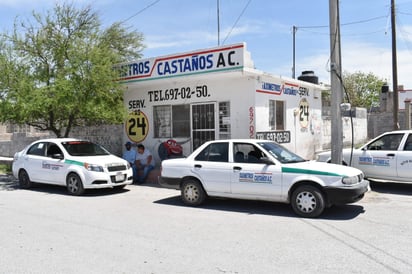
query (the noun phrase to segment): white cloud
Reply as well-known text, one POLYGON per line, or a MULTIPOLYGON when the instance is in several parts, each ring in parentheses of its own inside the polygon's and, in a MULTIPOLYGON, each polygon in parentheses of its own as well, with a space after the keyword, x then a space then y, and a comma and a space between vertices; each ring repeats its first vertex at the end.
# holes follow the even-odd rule
MULTIPOLYGON (((350 72, 361 71, 366 73, 371 72, 380 77, 388 81, 391 86, 392 82, 392 52, 391 48, 380 48, 365 44, 354 44, 356 43, 350 45, 343 56, 343 63, 344 69, 350 72)), ((398 82, 399 85, 404 85, 405 88, 412 88, 412 80, 410 76, 410 71, 412 71, 412 53, 408 50, 397 50, 397 60, 398 82)))
MULTIPOLYGON (((392 86, 392 52, 390 48, 382 48, 366 43, 351 43, 342 48, 342 70, 351 73, 353 73, 358 71, 366 73, 372 73, 388 81, 389 85, 392 86)), ((297 73, 298 76, 301 70, 314 70, 321 82, 330 83, 329 60, 329 51, 308 57, 299 62, 300 63, 297 73)), ((398 72, 398 84, 403 85, 407 89, 412 89, 412 79, 409 74, 412 70, 412 53, 408 50, 398 50, 397 54, 398 72)))
POLYGON ((412 41, 412 26, 410 25, 404 25, 406 26, 401 26, 397 28, 397 36, 398 40, 400 40, 406 43, 411 43, 412 41))
MULTIPOLYGON (((188 46, 193 45, 192 49, 198 48, 194 45, 203 44, 212 41, 217 41, 216 34, 212 34, 208 32, 203 31, 195 32, 179 32, 175 33, 169 32, 165 35, 149 35, 145 36, 145 43, 148 50, 158 49, 162 49, 178 47, 184 47, 188 46)), ((172 48, 170 52, 173 52, 172 48)))

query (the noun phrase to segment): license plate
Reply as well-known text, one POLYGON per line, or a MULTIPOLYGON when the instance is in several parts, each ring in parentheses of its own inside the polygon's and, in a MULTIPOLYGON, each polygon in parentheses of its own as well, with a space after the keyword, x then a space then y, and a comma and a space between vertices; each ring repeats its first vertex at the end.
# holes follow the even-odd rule
POLYGON ((116 182, 120 182, 124 181, 124 175, 120 173, 121 174, 116 174, 115 176, 115 180, 116 182))

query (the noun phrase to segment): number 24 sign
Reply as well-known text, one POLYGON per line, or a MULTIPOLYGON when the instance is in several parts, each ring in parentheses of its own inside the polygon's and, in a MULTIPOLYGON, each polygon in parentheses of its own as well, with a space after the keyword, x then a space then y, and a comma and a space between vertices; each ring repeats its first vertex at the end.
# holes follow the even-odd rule
POLYGON ((130 140, 137 143, 142 142, 147 136, 149 128, 149 125, 147 117, 142 111, 138 110, 139 111, 134 111, 129 113, 125 124, 126 130, 127 135, 130 140))
POLYGON ((309 103, 306 98, 304 98, 300 101, 299 106, 299 116, 300 124, 302 128, 307 128, 309 123, 309 103))

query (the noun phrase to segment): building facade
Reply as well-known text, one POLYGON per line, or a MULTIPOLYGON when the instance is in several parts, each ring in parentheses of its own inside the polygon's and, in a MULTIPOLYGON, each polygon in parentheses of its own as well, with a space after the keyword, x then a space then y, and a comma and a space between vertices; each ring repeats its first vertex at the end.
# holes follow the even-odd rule
POLYGON ((231 45, 153 58, 144 59, 119 66, 122 74, 121 80, 125 86, 124 101, 128 114, 124 130, 124 141, 131 141, 135 143, 142 143, 150 149, 157 158, 163 159, 181 154, 187 155, 207 140, 235 138, 255 138, 270 139, 282 144, 291 150, 309 159, 314 158, 315 152, 321 149, 322 142, 321 97, 322 86, 289 78, 275 76, 256 70, 245 43, 231 45))

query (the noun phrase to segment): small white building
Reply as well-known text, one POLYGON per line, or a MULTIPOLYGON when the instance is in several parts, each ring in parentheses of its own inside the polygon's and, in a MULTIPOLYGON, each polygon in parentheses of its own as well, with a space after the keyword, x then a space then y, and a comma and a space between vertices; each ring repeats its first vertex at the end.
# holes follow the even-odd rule
POLYGON ((412 90, 410 89, 403 89, 403 86, 401 86, 401 90, 400 88, 398 92, 399 96, 398 103, 399 110, 404 110, 405 108, 405 102, 412 102, 412 90))
POLYGON ((159 160, 181 153, 188 155, 205 141, 217 139, 240 138, 258 138, 274 140, 307 159, 313 159, 316 151, 321 150, 322 139, 321 96, 322 86, 294 79, 271 75, 255 69, 254 65, 245 43, 237 44, 139 60, 121 66, 123 74, 121 80, 125 84, 124 103, 129 114, 125 123, 124 140, 144 144, 159 160))

